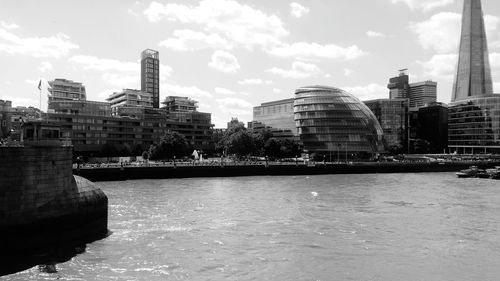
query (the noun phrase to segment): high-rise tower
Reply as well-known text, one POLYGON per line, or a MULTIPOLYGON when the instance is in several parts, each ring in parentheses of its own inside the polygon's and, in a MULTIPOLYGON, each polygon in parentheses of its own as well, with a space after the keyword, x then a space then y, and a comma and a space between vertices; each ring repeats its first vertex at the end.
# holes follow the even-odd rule
POLYGON ((481 0, 464 0, 462 20, 462 26, 459 51, 459 58, 452 94, 452 102, 468 99, 469 97, 491 95, 493 91, 491 74, 485 29, 481 0))
POLYGON ((159 108, 160 103, 159 100, 159 52, 154 50, 146 49, 141 54, 141 91, 151 94, 153 99, 153 108, 159 108))

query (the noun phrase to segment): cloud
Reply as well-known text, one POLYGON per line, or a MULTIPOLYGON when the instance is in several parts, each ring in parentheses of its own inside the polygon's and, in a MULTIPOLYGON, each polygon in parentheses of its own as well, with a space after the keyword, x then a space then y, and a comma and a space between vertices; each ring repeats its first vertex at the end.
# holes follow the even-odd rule
POLYGON ((85 70, 108 71, 116 71, 139 72, 140 70, 140 64, 135 62, 125 62, 113 59, 99 58, 94 56, 82 55, 75 55, 68 59, 68 62, 80 66, 85 70))
POLYGON ((367 100, 385 98, 389 98, 389 90, 385 86, 378 84, 372 83, 365 86, 343 87, 342 89, 352 94, 361 100, 367 100))
POLYGON ((238 84, 243 85, 268 85, 273 84, 273 81, 269 80, 264 80, 256 78, 252 78, 254 79, 246 79, 238 81, 238 84))
POLYGON ((240 68, 240 66, 236 57, 232 54, 228 52, 220 50, 216 50, 213 54, 212 53, 211 60, 208 65, 213 68, 219 71, 227 73, 233 73, 237 72, 240 68))
POLYGON ((273 88, 273 93, 276 93, 277 94, 282 92, 282 90, 277 88, 273 88))
POLYGON ((12 23, 10 24, 3 21, 0 21, 0 26, 6 29, 17 29, 20 27, 16 24, 12 23))
POLYGON ((295 2, 291 2, 293 3, 290 3, 290 7, 291 11, 290 12, 292 16, 296 18, 300 18, 309 13, 310 9, 299 4, 295 2))
POLYGON ((299 42, 291 44, 283 44, 279 46, 274 47, 267 52, 270 54, 278 57, 291 58, 298 58, 302 59, 321 58, 338 59, 351 60, 356 59, 366 54, 359 48, 355 45, 346 48, 338 46, 333 44, 323 45, 316 43, 299 42))
POLYGON ((417 61, 417 63, 423 66, 424 70, 424 75, 437 79, 452 81, 458 59, 458 54, 435 54, 430 60, 422 62, 423 61, 417 61))
POLYGON ((216 87, 215 89, 215 93, 221 95, 230 95, 228 96, 235 95, 241 95, 248 96, 251 94, 244 92, 235 92, 235 91, 220 87, 216 87))
POLYGON ((59 33, 54 36, 48 37, 22 37, 10 32, 4 28, 0 28, 0 52, 5 52, 12 55, 21 55, 30 56, 38 58, 59 58, 67 55, 71 50, 78 49, 79 46, 69 41, 69 37, 63 33, 59 33))
POLYGON ((443 7, 454 3, 454 0, 391 0, 391 2, 395 4, 399 3, 403 3, 407 5, 411 10, 421 10, 425 12, 432 10, 436 8, 443 7))
POLYGON ((349 76, 354 72, 350 69, 345 68, 344 70, 344 74, 345 76, 349 76))
POLYGON ((383 33, 374 31, 372 31, 371 30, 366 32, 367 36, 371 38, 382 38, 387 36, 383 33))
MULTIPOLYGON (((121 61, 114 59, 102 58, 86 55, 76 55, 68 59, 69 63, 84 70, 96 72, 97 74, 101 75, 102 80, 113 87, 124 88, 138 88, 140 85, 140 63, 136 62, 121 61)), ((171 75, 172 69, 170 66, 161 64, 160 67, 160 80, 164 81, 171 75)))
POLYGON ((249 102, 245 100, 240 98, 226 97, 227 98, 217 99, 216 101, 220 110, 223 112, 235 115, 250 115, 253 113, 252 108, 253 110, 253 105, 249 102))
POLYGON ((39 103, 40 103, 39 98, 26 98, 17 96, 13 96, 3 95, 1 97, 0 95, 0 99, 10 101, 12 102, 13 107, 19 106, 23 106, 30 107, 28 106, 38 105, 35 107, 38 107, 39 103))
MULTIPOLYGON (((418 41, 424 49, 431 49, 438 53, 444 54, 458 51, 461 29, 461 14, 448 12, 443 12, 434 15, 426 21, 414 23, 415 22, 410 23, 410 28, 418 37, 418 41)), ((487 15, 484 17, 485 23, 485 27, 488 39, 494 36, 500 21, 499 17, 487 15)))
POLYGON ((161 83, 161 88, 170 95, 182 96, 200 98, 212 98, 213 96, 212 94, 195 86, 183 86, 164 83, 162 85, 161 83))
POLYGON ((231 49, 232 45, 224 38, 215 33, 207 34, 187 29, 181 30, 175 30, 173 34, 174 37, 166 40, 162 41, 159 45, 175 51, 194 51, 208 48, 219 49, 231 49))
POLYGON ((301 79, 307 78, 319 75, 323 73, 319 67, 313 64, 303 62, 299 61, 294 61, 290 70, 287 70, 275 67, 267 70, 269 72, 280 76, 284 78, 301 79))
POLYGON ((53 69, 53 65, 49 62, 47 61, 43 61, 45 62, 42 62, 38 69, 39 69, 40 72, 44 72, 49 71, 53 69))
POLYGON ((179 4, 171 3, 164 4, 153 1, 144 12, 144 14, 150 22, 159 22, 163 20, 188 24, 196 24, 201 26, 207 34, 215 33, 224 35, 232 44, 244 46, 250 48, 257 46, 263 47, 276 44, 282 38, 289 34, 280 18, 275 15, 269 15, 248 5, 242 4, 232 0, 201 0, 196 7, 179 4))
POLYGON ((123 73, 103 73, 102 76, 103 81, 104 81, 108 84, 114 87, 123 88, 138 88, 139 85, 140 87, 140 75, 126 75, 123 73))

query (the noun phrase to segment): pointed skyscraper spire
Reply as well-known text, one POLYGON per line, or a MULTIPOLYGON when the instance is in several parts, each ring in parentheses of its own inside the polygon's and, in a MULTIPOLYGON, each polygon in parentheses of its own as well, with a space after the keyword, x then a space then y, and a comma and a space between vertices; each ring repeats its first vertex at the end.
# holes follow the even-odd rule
POLYGON ((459 51, 459 59, 456 72, 452 95, 452 102, 466 99, 472 96, 481 96, 493 94, 492 82, 487 43, 481 0, 464 0, 462 20, 462 26, 459 51))

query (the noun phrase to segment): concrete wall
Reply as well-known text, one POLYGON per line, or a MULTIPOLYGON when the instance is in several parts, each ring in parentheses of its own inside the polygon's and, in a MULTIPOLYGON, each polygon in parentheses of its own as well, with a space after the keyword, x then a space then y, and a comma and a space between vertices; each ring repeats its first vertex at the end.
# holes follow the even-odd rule
MULTIPOLYGON (((106 195, 91 182, 72 173, 72 147, 43 145, 43 146, 9 147, 0 147, 0 242, 0 258, 15 254, 35 252, 47 247, 56 248, 62 243, 84 243, 101 238, 107 234, 107 213, 108 201, 106 195)), ((20 255, 21 261, 25 257, 20 255)))

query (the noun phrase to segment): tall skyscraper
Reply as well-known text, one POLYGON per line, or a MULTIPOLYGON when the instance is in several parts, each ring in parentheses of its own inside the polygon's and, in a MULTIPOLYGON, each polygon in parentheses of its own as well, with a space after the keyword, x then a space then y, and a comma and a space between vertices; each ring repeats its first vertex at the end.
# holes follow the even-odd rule
POLYGON ((151 94, 153 99, 153 108, 160 108, 159 85, 159 52, 151 49, 145 49, 141 54, 141 91, 151 94))
POLYGON ((493 91, 489 57, 483 14, 480 0, 464 0, 462 20, 462 27, 459 52, 459 60, 452 93, 452 102, 468 99, 469 97, 491 95, 493 91))

